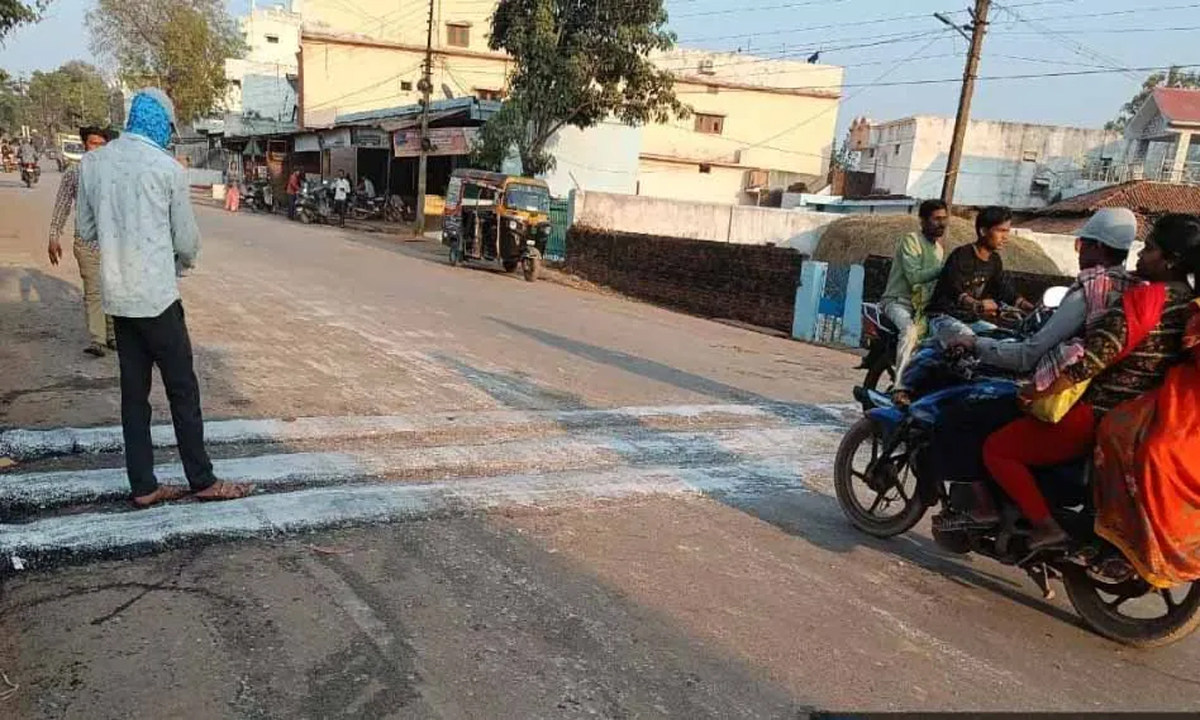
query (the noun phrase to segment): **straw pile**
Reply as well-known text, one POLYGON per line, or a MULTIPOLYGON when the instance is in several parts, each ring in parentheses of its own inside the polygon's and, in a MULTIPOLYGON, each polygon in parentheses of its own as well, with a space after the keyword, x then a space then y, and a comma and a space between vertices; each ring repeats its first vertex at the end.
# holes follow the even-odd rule
MULTIPOLYGON (((858 215, 838 220, 827 228, 814 252, 813 259, 834 264, 850 264, 861 263, 870 255, 893 257, 896 241, 904 234, 920 230, 918 217, 910 215, 858 215)), ((1028 239, 1011 235, 1001 254, 1005 270, 1057 276, 1061 274, 1056 264, 1037 244, 1028 239)), ((973 222, 952 216, 946 237, 947 253, 955 248, 973 241, 975 236, 973 222)))

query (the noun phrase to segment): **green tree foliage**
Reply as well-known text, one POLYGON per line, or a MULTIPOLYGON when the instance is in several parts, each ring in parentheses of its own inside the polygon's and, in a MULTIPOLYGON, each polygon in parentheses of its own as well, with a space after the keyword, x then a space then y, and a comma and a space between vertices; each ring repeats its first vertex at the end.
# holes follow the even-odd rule
POLYGON ((217 107, 225 92, 224 60, 241 56, 245 48, 238 28, 220 0, 98 0, 96 8, 88 13, 87 19, 93 52, 115 63, 122 81, 134 88, 152 85, 162 88, 174 102, 180 122, 188 122, 211 112, 217 107))
POLYGON ((4 38, 7 34, 20 25, 36 22, 40 17, 40 13, 48 3, 40 0, 32 5, 23 3, 18 0, 0 0, 0 39, 4 38))
POLYGON ((656 67, 650 60, 651 53, 673 49, 676 37, 666 30, 667 14, 662 0, 500 0, 491 21, 490 48, 507 52, 516 64, 509 80, 511 110, 497 127, 485 126, 480 146, 509 147, 505 139, 517 138, 525 171, 533 175, 553 167, 553 159, 545 150, 546 143, 559 130, 569 125, 585 130, 611 116, 631 126, 688 116, 689 109, 675 97, 672 74, 656 67), (514 132, 514 124, 524 125, 524 132, 514 132))
POLYGON ((1187 72, 1176 66, 1172 66, 1165 72, 1156 72, 1147 77, 1138 93, 1122 107, 1117 117, 1106 124, 1106 129, 1122 131, 1138 112, 1156 88, 1162 87, 1169 88, 1200 88, 1200 73, 1194 72, 1187 72))
POLYGON ((53 72, 34 72, 29 81, 26 91, 25 123, 44 131, 49 135, 60 132, 74 132, 84 125, 108 125, 110 89, 98 70, 90 64, 72 60, 53 72))

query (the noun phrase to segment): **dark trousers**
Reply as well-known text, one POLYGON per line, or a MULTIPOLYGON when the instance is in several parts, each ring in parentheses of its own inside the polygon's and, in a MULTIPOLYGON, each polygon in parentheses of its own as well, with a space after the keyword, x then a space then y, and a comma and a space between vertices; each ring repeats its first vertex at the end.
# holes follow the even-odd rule
POLYGON ((159 316, 152 318, 113 317, 120 370, 121 410, 127 472, 134 497, 146 496, 157 489, 157 481, 154 472, 154 455, 151 437, 151 407, 149 401, 153 365, 158 366, 169 402, 178 448, 187 479, 193 491, 203 490, 215 482, 212 464, 204 445, 204 433, 198 382, 194 371, 192 350, 181 301, 176 301, 159 316))
POLYGON ((334 210, 339 219, 339 224, 344 227, 345 224, 345 219, 347 211, 347 200, 335 200, 334 205, 334 210))
POLYGON ((298 198, 298 194, 287 194, 288 204, 288 216, 289 220, 294 220, 296 215, 296 211, 298 198))

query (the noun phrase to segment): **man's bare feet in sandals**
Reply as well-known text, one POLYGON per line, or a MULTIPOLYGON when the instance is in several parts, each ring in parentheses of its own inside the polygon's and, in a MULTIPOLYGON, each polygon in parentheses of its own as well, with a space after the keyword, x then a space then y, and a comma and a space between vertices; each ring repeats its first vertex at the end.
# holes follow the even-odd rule
POLYGON ((190 492, 189 488, 178 486, 159 486, 155 491, 147 495, 132 497, 132 503, 136 509, 146 509, 161 504, 178 500, 187 496, 190 492))
POLYGON ((198 500, 211 502, 241 499, 251 494, 255 489, 255 484, 233 483, 219 480, 204 490, 195 493, 194 497, 198 500))

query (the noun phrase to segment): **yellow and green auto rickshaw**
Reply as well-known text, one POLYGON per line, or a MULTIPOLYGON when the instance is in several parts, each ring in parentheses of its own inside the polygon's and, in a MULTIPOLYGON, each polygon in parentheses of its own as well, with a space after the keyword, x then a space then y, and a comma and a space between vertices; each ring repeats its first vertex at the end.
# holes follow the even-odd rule
POLYGON ((453 172, 447 189, 443 217, 442 243, 448 247, 450 265, 457 265, 470 261, 485 261, 499 264, 508 273, 521 268, 526 280, 532 282, 537 278, 551 230, 549 215, 550 195, 548 186, 541 180, 470 169, 460 169, 453 172))

